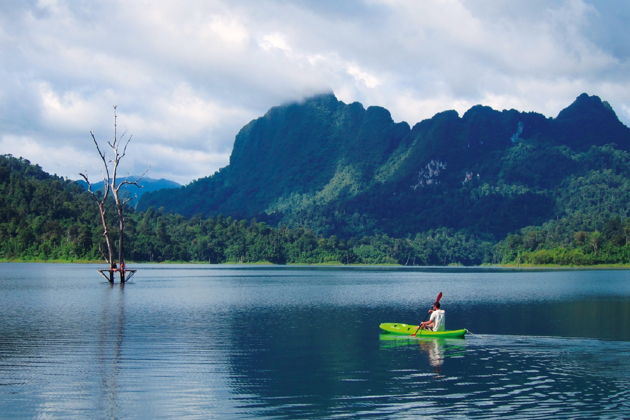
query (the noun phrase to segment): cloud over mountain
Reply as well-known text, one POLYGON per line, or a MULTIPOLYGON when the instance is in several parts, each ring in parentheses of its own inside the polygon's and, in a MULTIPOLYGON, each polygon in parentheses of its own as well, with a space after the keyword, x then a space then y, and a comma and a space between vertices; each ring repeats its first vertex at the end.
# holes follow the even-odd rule
POLYGON ((41 163, 45 169, 69 177, 95 165, 89 130, 104 138, 111 135, 111 106, 118 105, 121 126, 135 136, 125 169, 132 174, 149 169, 149 176, 187 182, 225 166, 238 129, 273 105, 332 90, 340 99, 387 107, 395 120, 418 121, 446 108, 463 112, 478 102, 500 109, 536 110, 553 117, 580 92, 587 91, 607 98, 623 122, 630 122, 629 36, 625 26, 630 10, 626 3, 574 0, 556 2, 530 1, 502 2, 481 1, 413 2, 394 0, 291 2, 276 0, 233 2, 226 1, 74 2, 43 0, 3 3, 0 12, 0 152, 20 155, 41 163))

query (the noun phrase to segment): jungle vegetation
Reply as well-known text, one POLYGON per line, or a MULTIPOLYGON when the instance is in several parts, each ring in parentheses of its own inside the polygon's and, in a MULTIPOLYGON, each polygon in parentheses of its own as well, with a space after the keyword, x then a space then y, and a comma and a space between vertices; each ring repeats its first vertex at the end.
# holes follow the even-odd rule
MULTIPOLYGON (((610 105, 595 96, 581 95, 555 118, 512 110, 500 111, 477 105, 460 117, 455 111, 446 111, 413 126, 393 122, 387 109, 340 102, 332 94, 316 96, 299 103, 272 108, 266 115, 249 123, 238 133, 229 165, 212 175, 180 188, 145 193, 136 209, 127 209, 126 258, 137 261, 166 261, 379 264, 429 265, 498 263, 585 265, 630 263, 630 130, 620 122, 610 105)), ((32 260, 96 260, 102 257, 102 235, 94 202, 76 183, 49 174, 26 160, 6 155, 0 158, 0 258, 32 260)))

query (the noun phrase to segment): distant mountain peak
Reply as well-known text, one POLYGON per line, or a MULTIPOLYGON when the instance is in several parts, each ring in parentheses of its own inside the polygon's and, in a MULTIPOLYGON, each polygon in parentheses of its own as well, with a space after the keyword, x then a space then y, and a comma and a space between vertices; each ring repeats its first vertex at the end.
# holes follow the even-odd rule
POLYGON ((578 118, 589 115, 597 116, 599 118, 597 119, 606 118, 612 121, 619 121, 616 114, 608 102, 600 100, 600 97, 593 95, 591 96, 586 93, 582 93, 576 98, 574 102, 558 114, 557 119, 560 120, 568 118, 572 119, 577 117, 578 118))
POLYGON ((336 104, 340 102, 332 91, 323 92, 308 96, 299 101, 292 101, 287 103, 286 105, 313 105, 332 104, 336 104))
POLYGON ((462 118, 466 120, 482 117, 491 117, 499 112, 489 106, 479 104, 473 106, 465 112, 462 118))
POLYGON ((590 96, 583 92, 573 103, 559 113, 554 122, 556 127, 555 136, 559 140, 575 147, 587 148, 593 145, 600 145, 614 143, 625 149, 629 148, 628 136, 630 131, 618 118, 611 106, 597 96, 590 96))
MULTIPOLYGON (((145 193, 168 189, 176 189, 181 187, 182 185, 174 181, 163 178, 157 179, 138 176, 118 177, 118 183, 125 181, 136 181, 141 185, 141 189, 134 186, 126 185, 122 186, 123 194, 127 195, 131 198, 130 205, 136 206, 140 197, 145 193)), ((94 191, 102 191, 104 187, 104 182, 102 180, 91 184, 94 191)), ((83 180, 74 181, 83 188, 87 190, 88 184, 83 180)))

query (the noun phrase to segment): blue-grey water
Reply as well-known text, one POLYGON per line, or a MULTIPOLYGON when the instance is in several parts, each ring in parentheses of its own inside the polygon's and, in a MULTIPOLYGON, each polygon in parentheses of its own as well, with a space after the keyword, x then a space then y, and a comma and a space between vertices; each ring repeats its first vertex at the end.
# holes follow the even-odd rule
POLYGON ((617 418, 630 417, 630 271, 526 271, 479 269, 442 269, 163 265, 141 265, 135 278, 123 288, 102 281, 94 265, 50 264, 0 264, 0 418, 361 418, 473 417, 480 418, 617 418), (379 322, 418 323, 440 290, 449 328, 466 328, 475 333, 463 339, 433 340, 380 335, 379 322))

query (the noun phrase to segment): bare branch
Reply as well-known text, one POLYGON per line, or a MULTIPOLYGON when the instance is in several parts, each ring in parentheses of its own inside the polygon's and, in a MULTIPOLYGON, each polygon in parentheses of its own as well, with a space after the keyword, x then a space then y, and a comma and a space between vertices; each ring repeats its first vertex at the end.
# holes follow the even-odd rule
POLYGON ((144 178, 148 171, 149 170, 145 170, 141 175, 134 180, 129 180, 127 179, 123 181, 117 185, 117 190, 118 190, 124 185, 132 185, 136 187, 141 189, 145 187, 139 182, 144 178))
MULTIPOLYGON (((106 156, 99 144, 93 132, 89 131, 94 144, 103 164, 104 174, 104 178, 103 195, 100 197, 93 191, 92 186, 86 174, 80 174, 88 184, 88 190, 96 201, 99 211, 100 218, 103 229, 103 235, 107 248, 107 257, 102 253, 110 265, 113 264, 113 249, 110 240, 106 214, 106 203, 109 195, 110 187, 108 182, 110 177, 109 171, 109 167, 106 156)), ((113 277, 109 280, 113 282, 113 277)))
POLYGON ((80 176, 84 179, 87 184, 87 190, 91 195, 95 197, 96 195, 94 191, 92 189, 92 185, 90 181, 89 180, 87 175, 83 173, 79 173, 80 176))
POLYGON ((143 187, 140 183, 145 177, 147 175, 148 171, 148 169, 147 168, 141 175, 136 178, 134 182, 138 183, 138 187, 140 188, 144 188, 143 187))
MULTIPOLYGON (((93 191, 93 187, 86 174, 80 174, 88 184, 88 189, 93 195, 97 202, 103 228, 103 234, 107 247, 107 258, 111 268, 115 263, 106 214, 107 207, 106 203, 110 190, 112 193, 118 218, 118 261, 121 266, 120 274, 121 282, 125 282, 124 257, 124 241, 125 219, 124 214, 125 206, 131 199, 131 197, 120 197, 119 194, 121 188, 126 185, 133 185, 138 188, 142 188, 138 180, 130 180, 126 179, 118 183, 118 169, 122 159, 126 156, 127 148, 133 137, 128 135, 124 131, 122 136, 118 137, 117 120, 117 106, 114 106, 114 134, 113 139, 105 142, 111 150, 111 157, 108 158, 97 141, 95 136, 91 131, 90 133, 104 167, 104 197, 99 197, 93 191), (122 153, 120 147, 123 143, 122 153)), ((113 273, 110 269, 110 274, 109 281, 113 282, 113 273)))
POLYGON ((99 205, 104 205, 108 197, 109 191, 109 186, 105 181, 103 191, 103 196, 100 198, 96 191, 93 190, 93 184, 89 180, 87 175, 83 173, 78 174, 84 179, 87 184, 87 191, 95 200, 99 205))
POLYGON ((121 158, 125 156, 126 154, 127 148, 133 137, 134 136, 129 136, 124 146, 122 155, 120 156, 121 158))
POLYGON ((91 136, 101 160, 103 161, 105 173, 104 182, 106 184, 108 183, 109 175, 109 168, 107 164, 107 160, 105 155, 102 151, 92 131, 90 131, 91 136))
POLYGON ((83 173, 79 173, 79 174, 85 181, 88 185, 88 190, 89 192, 91 188, 91 184, 89 180, 87 175, 83 173))
POLYGON ((125 180, 116 185, 115 192, 115 193, 119 193, 118 192, 122 186, 127 185, 133 185, 137 187, 138 188, 143 188, 143 186, 141 185, 136 181, 125 180))
POLYGON ((102 152, 98 143, 92 131, 90 131, 90 134, 95 145, 99 155, 101 158, 101 159, 105 160, 105 156, 103 152, 102 152))
POLYGON ((133 185, 137 187, 138 188, 143 188, 143 186, 138 183, 140 182, 136 181, 125 180, 118 184, 118 186, 127 185, 133 185))
POLYGON ((114 112, 114 135, 113 142, 111 143, 109 143, 113 150, 114 149, 115 149, 117 145, 117 105, 115 105, 113 106, 114 112))

